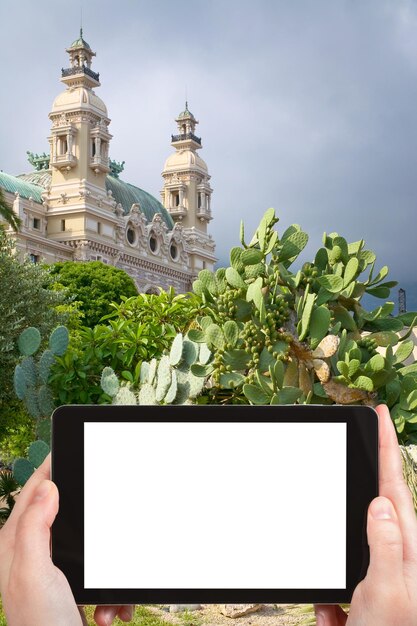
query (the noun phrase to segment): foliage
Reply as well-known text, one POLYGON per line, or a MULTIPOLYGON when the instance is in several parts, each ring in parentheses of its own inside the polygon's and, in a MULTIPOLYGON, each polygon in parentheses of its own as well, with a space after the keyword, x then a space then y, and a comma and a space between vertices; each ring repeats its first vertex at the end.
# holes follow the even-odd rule
POLYGON ((0 186, 0 216, 13 230, 18 231, 22 223, 20 217, 15 213, 13 209, 8 203, 5 198, 4 191, 0 186))
MULTIPOLYGON (((200 312, 186 339, 204 350, 205 358, 191 365, 190 373, 204 380, 204 392, 196 401, 202 403, 288 404, 296 403, 387 404, 391 411, 400 441, 405 444, 417 442, 417 363, 405 366, 404 362, 411 354, 414 343, 408 338, 417 322, 417 312, 393 316, 394 303, 386 302, 369 312, 365 309, 361 300, 366 293, 385 300, 396 282, 386 280, 388 267, 375 272, 376 254, 366 249, 363 240, 350 243, 336 233, 323 235, 323 244, 312 262, 306 262, 298 271, 291 268, 309 239, 298 225, 292 225, 280 237, 274 227, 278 220, 272 209, 267 211, 250 243, 245 244, 243 226, 241 230, 241 246, 231 249, 231 266, 216 271, 202 270, 192 287, 201 300, 200 312)), ((155 393, 155 402, 168 402, 162 392, 156 394, 159 383, 164 389, 169 376, 161 358, 151 371, 157 375, 151 382, 155 393)), ((131 381, 140 403, 146 388, 148 404, 153 397, 145 373, 138 382, 131 381)), ((171 376, 176 364, 171 362, 171 376)))
POLYGON ((16 341, 22 330, 29 326, 36 326, 43 336, 47 335, 54 326, 61 320, 61 316, 56 310, 57 306, 64 303, 66 298, 65 293, 53 292, 48 287, 52 284, 52 279, 48 270, 30 262, 29 258, 19 259, 15 252, 15 242, 0 227, 0 278, 1 282, 0 299, 0 317, 1 321, 0 338, 0 422, 9 403, 14 396, 12 387, 13 373, 18 357, 18 350, 16 341))
POLYGON ((133 280, 125 271, 99 261, 79 262, 68 261, 56 263, 50 266, 50 270, 57 284, 66 287, 79 304, 79 309, 84 315, 83 320, 84 326, 92 327, 99 322, 102 317, 111 313, 110 302, 120 302, 123 295, 129 297, 137 295, 137 290, 133 280))
POLYGON ((134 384, 138 384, 141 361, 160 357, 164 350, 168 349, 177 332, 181 332, 190 322, 197 308, 197 297, 190 297, 183 294, 175 295, 174 289, 156 295, 141 294, 130 298, 122 296, 122 303, 110 303, 111 313, 103 318, 103 323, 90 328, 83 327, 72 335, 69 348, 63 357, 57 359, 57 363, 53 367, 53 374, 50 380, 54 396, 60 404, 97 404, 109 402, 109 396, 103 393, 100 384, 101 373, 104 367, 111 367, 122 379, 134 384))
POLYGON ((183 339, 182 334, 178 334, 172 344, 169 355, 163 355, 158 361, 155 357, 149 362, 142 362, 140 373, 140 390, 136 396, 130 383, 126 385, 120 385, 117 376, 109 366, 102 371, 101 384, 103 391, 112 398, 112 403, 129 405, 134 404, 146 405, 169 404, 192 404, 194 399, 200 395, 204 386, 204 378, 193 373, 193 367, 204 367, 203 363, 210 355, 205 345, 201 347, 187 336, 183 339))
POLYGON ((2 412, 0 423, 0 460, 6 464, 10 464, 15 458, 26 454, 27 449, 30 444, 35 438, 35 424, 33 419, 28 413, 23 404, 16 398, 12 400, 8 401, 2 412))
POLYGON ((2 468, 4 469, 0 469, 0 503, 3 499, 3 504, 7 505, 0 507, 0 525, 7 520, 15 504, 14 494, 19 490, 19 485, 15 479, 12 472, 8 469, 2 468))

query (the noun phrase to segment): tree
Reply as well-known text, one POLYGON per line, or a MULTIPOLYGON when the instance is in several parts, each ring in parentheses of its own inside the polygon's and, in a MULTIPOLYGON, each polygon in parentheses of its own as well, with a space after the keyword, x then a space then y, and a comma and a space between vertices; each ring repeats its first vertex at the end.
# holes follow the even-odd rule
POLYGON ((66 300, 66 295, 64 291, 58 292, 53 291, 49 288, 53 280, 48 270, 31 262, 29 258, 19 259, 15 253, 15 241, 7 235, 4 229, 0 227, 0 280, 1 284, 0 297, 0 419, 2 419, 10 399, 14 399, 13 384, 13 372, 19 356, 16 341, 21 332, 27 327, 32 326, 38 327, 44 337, 48 335, 52 328, 62 321, 66 321, 66 316, 58 313, 55 308, 66 300))
POLYGON ((103 316, 110 314, 113 310, 110 306, 111 302, 121 303, 121 296, 131 297, 137 295, 137 290, 133 280, 125 271, 103 263, 99 261, 79 262, 66 261, 53 264, 50 268, 51 274, 55 277, 56 287, 61 285, 67 288, 69 293, 79 304, 79 309, 83 314, 82 322, 84 326, 92 327, 97 324, 103 316))
POLYGON ((3 189, 0 186, 0 215, 15 231, 19 230, 21 224, 21 220, 14 212, 11 206, 7 202, 4 195, 3 189))

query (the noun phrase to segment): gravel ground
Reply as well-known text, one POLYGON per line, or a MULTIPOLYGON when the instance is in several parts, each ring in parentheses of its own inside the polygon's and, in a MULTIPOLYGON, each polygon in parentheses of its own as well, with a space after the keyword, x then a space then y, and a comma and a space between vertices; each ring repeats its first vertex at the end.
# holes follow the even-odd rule
POLYGON ((315 619, 308 619, 308 615, 312 615, 309 611, 309 605, 290 605, 264 604, 260 610, 242 617, 236 618, 227 617, 221 614, 217 605, 203 605, 201 610, 189 612, 184 619, 184 613, 170 613, 167 606, 155 607, 148 607, 165 620, 177 625, 186 626, 289 626, 302 626, 302 624, 315 624, 315 619))

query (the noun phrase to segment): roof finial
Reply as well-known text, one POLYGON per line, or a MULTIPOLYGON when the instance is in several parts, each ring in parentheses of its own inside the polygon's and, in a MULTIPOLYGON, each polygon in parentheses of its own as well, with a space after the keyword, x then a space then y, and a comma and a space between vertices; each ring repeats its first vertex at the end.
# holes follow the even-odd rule
POLYGON ((83 19, 82 12, 82 0, 81 0, 80 5, 80 37, 82 40, 83 34, 83 30, 82 23, 83 19))

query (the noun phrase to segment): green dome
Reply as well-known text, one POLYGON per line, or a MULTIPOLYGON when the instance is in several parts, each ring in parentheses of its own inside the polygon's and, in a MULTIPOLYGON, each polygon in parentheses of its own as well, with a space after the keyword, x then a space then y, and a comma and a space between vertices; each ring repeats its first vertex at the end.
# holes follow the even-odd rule
POLYGON ((193 114, 189 111, 188 107, 188 103, 186 100, 185 106, 185 110, 181 112, 178 116, 178 119, 186 118, 190 118, 195 119, 193 114))
POLYGON ((132 204, 137 203, 148 221, 152 221, 155 214, 159 213, 169 229, 173 229, 174 223, 172 217, 162 204, 150 194, 143 190, 114 176, 108 175, 106 179, 106 189, 111 191, 114 199, 122 205, 125 215, 129 214, 132 204))
POLYGON ((80 34, 79 38, 74 41, 71 45, 70 48, 78 48, 83 47, 88 49, 91 50, 91 48, 89 44, 83 39, 82 34, 82 29, 80 29, 80 34))
MULTIPOLYGON (((162 204, 154 197, 147 192, 133 185, 113 176, 109 175, 106 178, 106 189, 111 191, 114 200, 122 206, 125 215, 128 215, 133 204, 139 204, 140 209, 150 223, 155 214, 159 213, 169 229, 173 229, 174 223, 172 217, 162 204)), ((49 171, 42 170, 20 175, 16 177, 0 172, 0 186, 13 193, 18 191, 22 197, 27 198, 32 197, 35 202, 42 202, 41 194, 44 192, 45 188, 51 184, 51 175, 49 171)))

